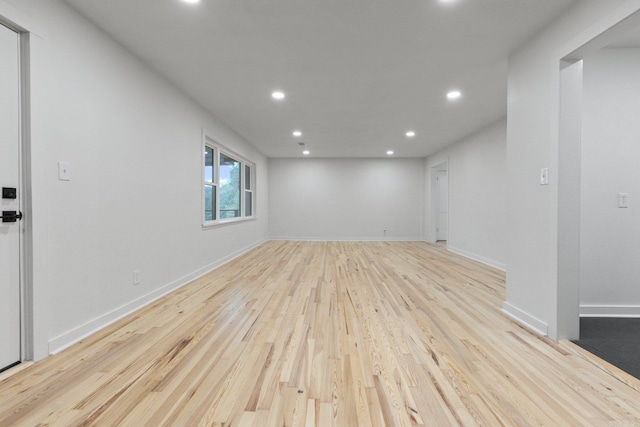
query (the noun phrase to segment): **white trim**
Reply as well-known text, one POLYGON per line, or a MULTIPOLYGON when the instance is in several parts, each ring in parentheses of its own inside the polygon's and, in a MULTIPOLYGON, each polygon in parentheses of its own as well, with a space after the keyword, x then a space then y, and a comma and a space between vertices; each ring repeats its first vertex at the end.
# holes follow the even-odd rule
POLYGON ((395 242, 393 241, 402 242, 425 241, 421 238, 415 237, 391 237, 387 238, 371 237, 306 237, 302 236, 288 237, 278 236, 280 237, 270 237, 269 240, 280 241, 310 241, 331 242, 335 241, 354 242, 395 242))
POLYGON ((636 305, 581 305, 580 308, 580 317, 625 317, 636 318, 640 317, 640 306, 636 305))
POLYGON ((237 218, 231 218, 222 220, 214 221, 208 221, 202 224, 202 230, 207 230, 216 228, 237 223, 248 222, 258 220, 254 217, 249 217, 243 218, 239 217, 237 218))
POLYGON ((548 336, 548 325, 542 321, 534 317, 505 301, 501 310, 502 312, 513 320, 522 325, 543 336, 548 336))
POLYGON ((19 253, 20 275, 19 283, 20 291, 20 321, 21 325, 20 336, 20 361, 33 360, 33 336, 32 332, 33 324, 33 233, 32 209, 31 160, 31 122, 30 91, 30 34, 26 32, 18 32, 19 42, 19 95, 20 99, 19 112, 19 164, 19 186, 18 190, 19 208, 25 217, 19 222, 20 238, 20 249, 19 253))
MULTIPOLYGON (((426 232, 426 241, 429 243, 436 243, 437 239, 437 224, 436 217, 438 214, 436 211, 438 194, 436 178, 438 170, 447 170, 447 179, 449 182, 449 156, 447 156, 445 160, 429 167, 429 211, 428 215, 429 217, 428 226, 426 232)), ((447 193, 447 199, 449 196, 447 193)))
POLYGON ((236 258, 258 246, 266 241, 266 238, 201 268, 139 298, 117 308, 49 340, 49 354, 53 355, 63 350, 130 314, 148 305, 162 297, 174 291, 236 258))
POLYGON ((469 252, 447 245, 447 250, 454 253, 473 260, 503 271, 506 271, 506 264, 469 252))

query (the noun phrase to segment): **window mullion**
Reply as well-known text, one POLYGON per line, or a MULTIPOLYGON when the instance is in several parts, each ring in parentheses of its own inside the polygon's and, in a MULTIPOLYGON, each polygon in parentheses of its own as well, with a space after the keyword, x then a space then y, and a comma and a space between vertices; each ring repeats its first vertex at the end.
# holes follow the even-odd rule
POLYGON ((245 217, 246 215, 245 208, 246 210, 245 201, 245 182, 244 171, 245 163, 244 161, 240 161, 239 173, 240 179, 240 195, 239 193, 240 201, 240 211, 241 217, 245 217))
POLYGON ((219 176, 219 169, 220 165, 219 160, 219 150, 216 146, 214 149, 214 166, 213 177, 216 189, 215 193, 216 199, 216 210, 215 217, 216 221, 220 221, 220 199, 219 176))

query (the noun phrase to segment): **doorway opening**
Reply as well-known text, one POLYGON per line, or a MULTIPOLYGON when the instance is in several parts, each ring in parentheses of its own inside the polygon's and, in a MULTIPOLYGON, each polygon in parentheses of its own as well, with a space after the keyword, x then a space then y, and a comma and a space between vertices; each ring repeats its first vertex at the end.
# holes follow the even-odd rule
MULTIPOLYGON (((632 353, 637 355, 640 350, 640 341, 637 328, 620 325, 637 325, 640 315, 640 290, 636 284, 640 266, 635 261, 640 253, 640 197, 640 149, 637 145, 637 136, 640 132, 637 118, 640 113, 640 78, 635 71, 640 68, 640 12, 636 12, 621 22, 564 58, 561 65, 561 97, 558 160, 558 338, 567 338, 613 364, 628 358, 629 349, 636 348, 632 353)), ((636 360, 636 368, 619 366, 633 375, 640 376, 640 363, 636 360)))
POLYGON ((432 219, 429 232, 430 237, 429 241, 432 243, 438 243, 445 246, 448 239, 449 229, 449 215, 448 208, 449 204, 448 183, 448 161, 431 167, 431 217, 432 219))

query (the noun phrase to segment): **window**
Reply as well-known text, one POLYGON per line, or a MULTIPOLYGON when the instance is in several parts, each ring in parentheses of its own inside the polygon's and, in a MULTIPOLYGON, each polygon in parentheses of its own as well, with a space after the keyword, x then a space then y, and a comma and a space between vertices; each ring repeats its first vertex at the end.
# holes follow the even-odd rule
POLYGON ((254 165, 241 157, 219 146, 207 139, 204 146, 203 173, 204 182, 203 189, 203 225, 210 225, 237 220, 249 219, 254 216, 254 200, 255 196, 254 185, 254 165))
POLYGON ((241 216, 241 209, 240 196, 241 198, 240 165, 241 162, 223 153, 220 153, 219 167, 220 187, 220 219, 236 218, 241 216))
POLYGON ((213 147, 205 146, 204 187, 204 221, 212 221, 217 219, 217 210, 216 206, 217 194, 217 180, 214 173, 214 155, 215 151, 213 147))
POLYGON ((245 164, 245 185, 244 189, 245 199, 245 203, 244 207, 245 211, 245 216, 250 217, 253 215, 253 197, 252 180, 253 174, 252 172, 253 168, 251 165, 245 164))

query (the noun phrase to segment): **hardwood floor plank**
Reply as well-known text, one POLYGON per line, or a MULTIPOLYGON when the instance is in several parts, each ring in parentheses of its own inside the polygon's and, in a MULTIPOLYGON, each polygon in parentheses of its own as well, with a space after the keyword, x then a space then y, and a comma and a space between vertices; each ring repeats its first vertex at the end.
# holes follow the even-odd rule
POLYGON ((526 426, 531 425, 576 426, 640 426, 640 381, 615 374, 612 368, 566 343, 559 343, 534 335, 500 313, 505 295, 505 273, 445 251, 444 247, 418 242, 298 242, 270 241, 54 356, 0 379, 0 426, 267 426, 526 426))

